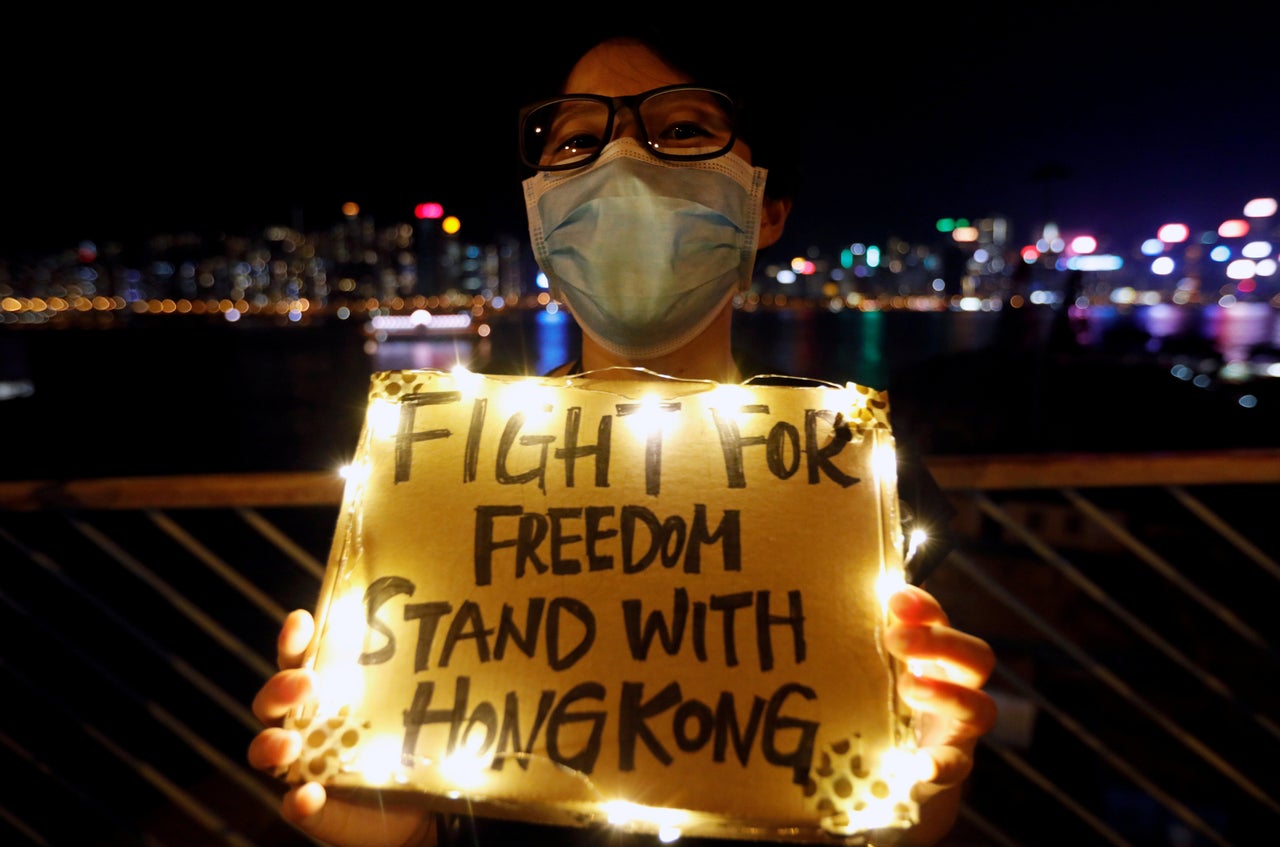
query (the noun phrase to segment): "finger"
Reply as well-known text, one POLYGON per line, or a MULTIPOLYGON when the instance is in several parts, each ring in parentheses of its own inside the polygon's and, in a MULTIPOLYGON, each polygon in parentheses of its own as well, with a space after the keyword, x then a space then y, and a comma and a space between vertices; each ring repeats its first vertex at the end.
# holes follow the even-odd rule
POLYGON ((297 668, 302 666, 305 653, 314 635, 315 624, 312 615, 305 610, 296 609, 287 616, 281 628, 277 642, 277 665, 282 670, 297 668))
POLYGON ((320 816, 324 814, 324 807, 327 797, 323 785, 317 782, 308 782, 289 790, 285 796, 280 808, 284 814, 285 820, 298 825, 309 831, 313 830, 320 822, 320 816))
POLYGON ((949 619, 939 603, 932 595, 917 586, 907 585, 895 592, 889 599, 889 611, 902 623, 916 625, 949 625, 949 619))
POLYGON ((299 669, 280 671, 269 678, 255 695, 252 705, 253 714, 266 726, 278 726, 290 711, 304 704, 313 696, 314 686, 312 675, 310 671, 299 669))
POLYGON ((935 773, 929 782, 941 788, 958 785, 967 779, 973 769, 973 756, 964 749, 953 746, 932 746, 921 749, 933 760, 935 773))
POLYGON ((301 830, 326 842, 346 844, 356 847, 378 844, 435 844, 434 818, 421 804, 409 799, 396 799, 380 794, 360 800, 346 799, 336 793, 331 798, 321 784, 312 782, 298 786, 286 793, 281 806, 283 816, 301 830))
POLYGON ((251 740, 247 756, 250 765, 257 770, 275 773, 279 773, 296 761, 302 750, 302 738, 299 732, 272 727, 262 731, 251 740))
POLYGON ((916 675, 938 677, 972 688, 980 688, 986 682, 994 668, 995 658, 990 646, 982 639, 942 625, 923 626, 894 624, 885 629, 885 644, 891 654, 907 663, 909 669, 916 675))
POLYGON ((963 743, 975 740, 989 732, 996 722, 997 710, 994 700, 984 692, 933 678, 902 674, 898 682, 898 694, 904 702, 913 709, 926 714, 924 743, 929 745, 963 743))

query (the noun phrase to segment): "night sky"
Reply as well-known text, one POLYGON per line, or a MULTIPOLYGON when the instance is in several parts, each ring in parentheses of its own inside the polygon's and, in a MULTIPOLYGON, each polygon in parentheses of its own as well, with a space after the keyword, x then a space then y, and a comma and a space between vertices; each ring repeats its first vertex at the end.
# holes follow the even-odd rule
MULTIPOLYGON (((716 40, 739 44, 797 95, 796 129, 806 152, 805 177, 783 249, 928 236, 937 217, 1009 215, 1020 240, 1046 215, 1068 230, 1091 232, 1119 252, 1171 219, 1210 229, 1253 196, 1280 194, 1280 75, 1273 57, 1280 44, 1280 14, 1217 5, 1147 18, 1134 13, 1011 9, 967 4, 963 10, 848 12, 791 20, 747 19, 746 5, 717 6, 717 15, 689 19, 716 40)), ((527 20, 498 21, 505 32, 484 34, 494 15, 463 10, 446 27, 424 16, 407 22, 348 10, 324 21, 224 17, 144 32, 114 19, 33 30, 24 72, 7 79, 0 257, 60 249, 84 239, 133 241, 158 232, 252 233, 273 222, 318 228, 338 218, 340 203, 353 199, 382 222, 406 220, 417 201, 440 201, 478 242, 502 232, 526 236, 514 146, 516 93, 536 77, 538 45, 553 49, 563 30, 544 21, 548 7, 530 7, 527 20)))

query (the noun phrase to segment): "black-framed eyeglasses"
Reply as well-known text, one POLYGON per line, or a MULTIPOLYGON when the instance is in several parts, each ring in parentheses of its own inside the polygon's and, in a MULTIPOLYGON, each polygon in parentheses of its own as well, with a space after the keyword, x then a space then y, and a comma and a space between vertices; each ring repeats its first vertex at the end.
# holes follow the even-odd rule
POLYGON ((657 158, 676 161, 696 161, 720 157, 731 149, 737 137, 736 108, 733 99, 723 92, 694 85, 679 84, 661 87, 630 96, 610 97, 592 94, 567 94, 530 104, 520 111, 520 157, 525 165, 535 170, 556 171, 583 167, 596 160, 613 135, 616 117, 621 106, 627 107, 636 118, 637 134, 644 145, 657 158))

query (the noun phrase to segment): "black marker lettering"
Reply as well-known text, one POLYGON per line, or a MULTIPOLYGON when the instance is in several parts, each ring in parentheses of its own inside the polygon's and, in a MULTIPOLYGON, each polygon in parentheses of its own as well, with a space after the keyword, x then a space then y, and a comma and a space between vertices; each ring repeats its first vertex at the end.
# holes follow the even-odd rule
POLYGON ((445 392, 426 392, 407 395, 399 401, 399 417, 395 441, 394 484, 410 481, 413 446, 416 442, 445 438, 452 434, 448 429, 433 429, 415 433, 414 428, 417 407, 425 405, 440 405, 459 401, 461 396, 456 390, 445 392))

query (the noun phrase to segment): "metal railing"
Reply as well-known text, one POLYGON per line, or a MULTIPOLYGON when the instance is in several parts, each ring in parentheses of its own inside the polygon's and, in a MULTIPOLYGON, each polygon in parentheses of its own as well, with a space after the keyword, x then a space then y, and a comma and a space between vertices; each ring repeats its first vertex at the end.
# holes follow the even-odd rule
MULTIPOLYGON (((1280 823, 1274 776, 1265 767, 1280 750, 1280 662, 1275 648, 1280 577, 1280 449, 1197 453, 936 457, 927 463, 956 506, 960 546, 929 582, 958 627, 989 640, 999 660, 988 689, 1001 705, 1001 719, 980 745, 959 821, 945 845, 1248 845, 1280 823)), ((291 845, 312 843, 278 818, 279 783, 247 767, 244 750, 258 727, 248 708, 255 691, 273 670, 276 631, 288 609, 315 605, 344 483, 335 474, 273 473, 0 483, 4 713, 0 734, 9 787, 0 801, 0 844, 291 845)))

